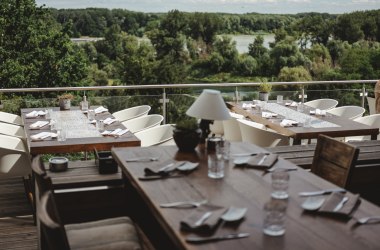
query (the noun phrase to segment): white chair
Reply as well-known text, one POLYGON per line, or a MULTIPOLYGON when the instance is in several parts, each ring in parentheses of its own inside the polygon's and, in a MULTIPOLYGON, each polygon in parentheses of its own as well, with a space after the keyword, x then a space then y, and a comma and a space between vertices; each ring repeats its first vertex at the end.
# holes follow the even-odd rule
POLYGON ((0 111, 0 121, 2 122, 14 124, 19 125, 23 125, 22 118, 20 116, 10 113, 0 111))
MULTIPOLYGON (((375 115, 371 115, 357 118, 358 119, 354 119, 354 121, 364 124, 374 127, 380 128, 380 114, 373 114, 375 115)), ((346 137, 345 140, 346 142, 351 141, 357 141, 366 140, 370 140, 370 136, 353 136, 351 137, 346 137)), ((380 135, 378 135, 377 140, 380 140, 380 135)))
POLYGON ((229 141, 242 141, 242 138, 240 129, 237 119, 241 119, 245 117, 242 115, 230 112, 231 118, 228 120, 224 120, 223 122, 224 138, 229 141))
POLYGON ((216 120, 212 123, 214 124, 210 124, 210 128, 211 134, 219 136, 223 136, 224 134, 223 122, 221 121, 216 120))
POLYGON ((25 177, 31 174, 31 162, 30 155, 23 141, 19 138, 6 135, 0 135, 0 179, 12 177, 25 177))
POLYGON ((135 133, 135 136, 141 140, 141 146, 144 147, 156 145, 175 145, 175 143, 173 138, 173 134, 174 126, 171 124, 165 124, 167 125, 163 125, 154 127, 135 133))
POLYGON ((371 115, 376 114, 376 99, 372 97, 368 97, 368 96, 366 97, 367 99, 369 110, 369 114, 371 115))
POLYGON ((361 117, 362 117, 365 112, 365 109, 361 107, 357 106, 343 106, 339 107, 333 108, 327 111, 329 113, 338 116, 353 120, 354 119, 361 117))
POLYGON ((115 112, 112 114, 115 118, 121 122, 132 119, 142 116, 147 115, 151 108, 149 105, 140 105, 142 106, 137 106, 129 108, 115 112))
POLYGON ((336 107, 338 103, 339 102, 333 99, 317 99, 315 100, 310 101, 303 103, 308 106, 316 109, 327 110, 331 109, 336 107))
POLYGON ((127 128, 133 133, 136 133, 146 129, 160 125, 164 118, 162 115, 156 114, 151 114, 153 115, 148 115, 139 117, 122 122, 123 125, 127 128))
POLYGON ((271 147, 289 145, 289 139, 287 136, 274 132, 267 130, 265 126, 259 123, 251 121, 241 119, 237 119, 238 124, 239 124, 243 143, 244 142, 248 142, 263 147, 271 147))
POLYGON ((24 128, 21 126, 8 123, 6 123, 0 122, 0 134, 2 134, 17 137, 24 140, 26 136, 24 128))

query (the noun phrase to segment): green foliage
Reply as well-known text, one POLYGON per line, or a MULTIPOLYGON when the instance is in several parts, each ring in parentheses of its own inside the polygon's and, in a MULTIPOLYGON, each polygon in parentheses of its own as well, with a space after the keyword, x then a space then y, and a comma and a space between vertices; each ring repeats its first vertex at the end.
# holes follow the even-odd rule
POLYGON ((196 118, 194 118, 186 116, 186 117, 183 118, 179 120, 178 121, 175 126, 176 128, 177 129, 191 131, 195 130, 199 128, 198 123, 196 118))
POLYGON ((272 89, 272 85, 269 83, 268 83, 266 79, 262 79, 262 80, 259 85, 258 91, 260 92, 269 93, 272 89))

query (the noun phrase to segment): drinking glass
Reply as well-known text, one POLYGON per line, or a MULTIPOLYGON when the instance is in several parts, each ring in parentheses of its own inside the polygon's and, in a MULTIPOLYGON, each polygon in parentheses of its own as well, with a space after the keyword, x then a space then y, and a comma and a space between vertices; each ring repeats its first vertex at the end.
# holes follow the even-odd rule
POLYGON ((103 120, 98 120, 96 123, 96 127, 98 131, 103 132, 104 130, 104 124, 103 120))
POLYGON ((222 153, 220 151, 220 147, 218 146, 216 146, 215 153, 210 153, 208 156, 208 176, 211 178, 215 179, 219 179, 224 177, 224 165, 225 161, 224 161, 222 153))
POLYGON ((276 168, 272 173, 272 177, 271 175, 272 181, 272 192, 271 196, 276 199, 287 199, 288 197, 287 189, 288 189, 289 178, 289 174, 287 170, 282 168, 276 168))
POLYGON ((93 110, 88 110, 88 118, 90 122, 94 120, 95 118, 95 111, 93 110))
POLYGON ((277 102, 278 104, 282 104, 283 102, 283 96, 281 95, 277 95, 277 102))
POLYGON ((299 112, 303 112, 304 110, 304 104, 303 103, 299 103, 297 106, 297 111, 299 112))
POLYGON ((274 200, 272 199, 264 205, 264 215, 263 230, 264 234, 271 236, 280 236, 284 234, 285 232, 285 220, 287 203, 283 200, 274 200))
POLYGON ((60 141, 66 141, 66 131, 64 129, 60 128, 58 128, 57 131, 57 140, 60 141))

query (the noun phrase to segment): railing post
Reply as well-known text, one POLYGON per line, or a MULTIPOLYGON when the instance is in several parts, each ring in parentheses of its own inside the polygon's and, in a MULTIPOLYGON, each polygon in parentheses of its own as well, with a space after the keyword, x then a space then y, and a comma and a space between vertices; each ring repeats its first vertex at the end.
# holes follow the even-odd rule
POLYGON ((365 84, 363 84, 361 96, 362 97, 361 100, 361 105, 364 109, 365 102, 365 99, 367 95, 366 91, 365 84))
POLYGON ((160 103, 162 103, 162 107, 163 111, 162 114, 164 118, 163 123, 164 124, 166 124, 167 119, 166 114, 167 114, 166 109, 166 103, 170 102, 169 101, 169 99, 167 99, 166 94, 166 90, 167 89, 163 88, 162 99, 159 100, 160 103))
POLYGON ((235 98, 237 104, 239 101, 239 96, 238 87, 235 87, 235 98))
POLYGON ((301 85, 301 102, 304 103, 305 99, 305 89, 304 85, 301 85))

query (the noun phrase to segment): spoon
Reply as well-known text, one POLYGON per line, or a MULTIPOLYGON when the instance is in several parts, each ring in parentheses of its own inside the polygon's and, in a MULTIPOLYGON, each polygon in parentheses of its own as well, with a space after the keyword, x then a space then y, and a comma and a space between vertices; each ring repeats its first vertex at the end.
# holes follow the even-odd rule
POLYGON ((371 216, 369 217, 364 217, 357 220, 359 222, 357 223, 363 224, 378 223, 380 222, 380 216, 371 216))
POLYGON ((230 207, 221 217, 222 220, 226 222, 230 222, 237 221, 243 218, 246 213, 247 209, 248 208, 244 208, 230 207))
POLYGON ((318 196, 310 196, 301 204, 302 208, 309 211, 314 211, 319 209, 323 204, 325 200, 325 198, 318 196))

